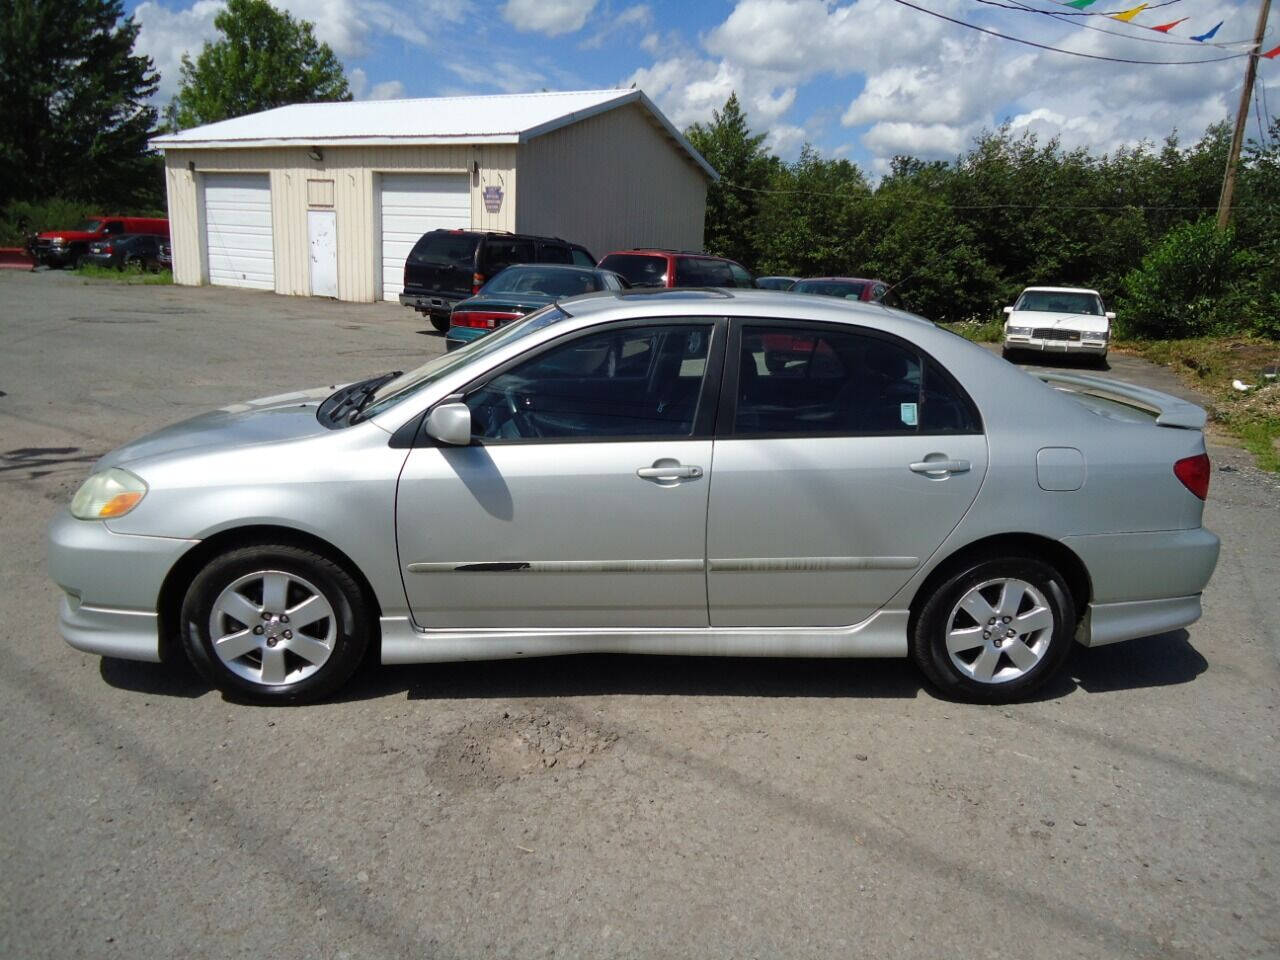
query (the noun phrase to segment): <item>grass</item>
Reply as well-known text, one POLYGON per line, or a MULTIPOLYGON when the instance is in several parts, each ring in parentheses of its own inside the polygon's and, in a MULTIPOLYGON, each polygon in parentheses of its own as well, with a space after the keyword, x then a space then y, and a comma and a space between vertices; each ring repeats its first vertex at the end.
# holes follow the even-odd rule
POLYGON ((1210 398, 1212 419, 1241 441, 1242 445, 1257 457, 1259 467, 1280 473, 1280 376, 1268 380, 1262 371, 1280 364, 1280 342, 1243 335, 1242 336, 1160 341, 1119 341, 1113 344, 1113 350, 1132 353, 1170 368, 1184 381, 1210 398), (1252 388, 1242 393, 1232 387, 1232 380, 1238 380, 1252 388))
POLYGON ((938 325, 969 340, 980 343, 997 343, 1003 341, 1003 318, 984 322, 973 321, 969 322, 939 323, 938 325))
POLYGON ((87 279, 112 281, 118 283, 140 285, 168 285, 173 283, 171 272, 166 270, 155 273, 149 273, 134 265, 123 270, 103 267, 96 264, 86 264, 74 269, 77 275, 87 279))

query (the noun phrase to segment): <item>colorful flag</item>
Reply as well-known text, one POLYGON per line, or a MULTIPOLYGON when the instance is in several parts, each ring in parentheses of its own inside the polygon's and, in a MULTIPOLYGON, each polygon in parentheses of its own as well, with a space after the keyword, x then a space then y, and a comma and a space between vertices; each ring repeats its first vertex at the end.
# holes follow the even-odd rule
POLYGON ((1093 4, 1097 0, 1070 0, 1072 1, 1066 4, 1067 6, 1082 10, 1087 7, 1093 4))
POLYGON ((1182 18, 1169 23, 1149 28, 1155 31, 1167 33, 1173 28, 1190 18, 1182 18))
POLYGON ((1130 10, 1112 15, 1110 18, 1126 22, 1132 21, 1136 16, 1146 8, 1149 4, 1145 2, 1130 10))
POLYGON ((1260 55, 1265 58, 1273 59, 1280 55, 1280 46, 1277 47, 1260 55))
POLYGON ((1206 33, 1196 36, 1192 36, 1191 39, 1200 42, 1204 42, 1212 38, 1223 24, 1224 21, 1221 21, 1206 33))

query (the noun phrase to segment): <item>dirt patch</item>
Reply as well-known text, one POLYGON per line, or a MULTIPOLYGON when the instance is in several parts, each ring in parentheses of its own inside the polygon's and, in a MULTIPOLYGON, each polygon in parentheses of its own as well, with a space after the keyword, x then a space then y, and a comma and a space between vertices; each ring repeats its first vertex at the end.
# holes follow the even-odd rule
POLYGON ((581 769, 612 748, 618 737, 616 733, 595 727, 577 716, 557 711, 535 709, 527 712, 508 710, 490 718, 466 723, 449 736, 428 765, 428 772, 432 779, 459 788, 494 785, 527 777, 581 769))

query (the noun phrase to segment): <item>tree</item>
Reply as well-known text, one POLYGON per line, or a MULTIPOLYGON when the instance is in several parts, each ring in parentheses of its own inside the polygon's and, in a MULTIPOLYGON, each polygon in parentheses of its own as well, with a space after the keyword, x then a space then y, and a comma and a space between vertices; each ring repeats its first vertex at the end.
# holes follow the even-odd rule
POLYGON ((214 22, 222 38, 205 44, 195 62, 185 54, 181 63, 182 87, 167 111, 171 125, 180 130, 290 104, 350 100, 351 95, 343 68, 330 46, 315 39, 312 24, 275 9, 267 0, 231 0, 214 22))
POLYGON ((0 201, 2 207, 14 200, 32 201, 61 196, 117 206, 155 204, 162 186, 155 157, 148 155, 147 141, 155 126, 157 113, 148 103, 159 81, 150 58, 132 54, 139 28, 132 18, 123 18, 122 0, 0 0, 0 201))
POLYGON ((762 149, 764 135, 752 135, 736 94, 732 92, 722 111, 715 111, 711 125, 695 124, 686 131, 686 137, 720 175, 721 180, 710 185, 707 194, 704 243, 706 251, 755 267, 758 253, 754 240, 753 222, 761 202, 761 190, 767 186, 772 168, 777 162, 762 149))

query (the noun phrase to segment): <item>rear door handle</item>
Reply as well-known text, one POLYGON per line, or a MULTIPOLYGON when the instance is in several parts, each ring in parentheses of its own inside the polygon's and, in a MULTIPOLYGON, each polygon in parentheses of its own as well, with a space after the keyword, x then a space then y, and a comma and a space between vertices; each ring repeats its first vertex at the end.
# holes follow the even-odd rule
POLYGON ((688 465, 677 465, 657 466, 638 468, 635 475, 643 479, 671 480, 682 479, 695 479, 701 477, 703 472, 701 467, 688 465))
POLYGON ((972 466, 968 460, 948 459, 939 459, 911 463, 908 468, 914 472, 929 475, 938 475, 968 472, 972 466))

